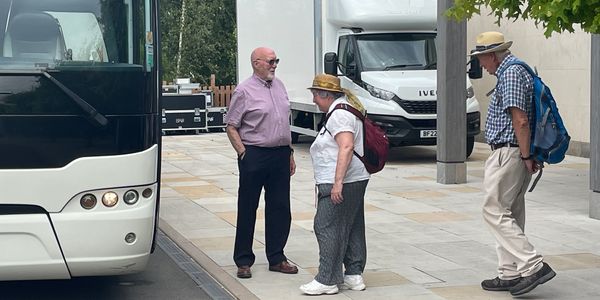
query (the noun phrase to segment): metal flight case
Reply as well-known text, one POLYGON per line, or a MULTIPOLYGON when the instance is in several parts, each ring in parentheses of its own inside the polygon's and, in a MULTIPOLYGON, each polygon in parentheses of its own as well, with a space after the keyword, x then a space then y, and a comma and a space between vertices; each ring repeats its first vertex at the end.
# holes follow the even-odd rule
POLYGON ((163 132, 195 130, 197 134, 200 130, 207 131, 207 113, 206 108, 207 100, 205 94, 185 94, 163 93, 161 104, 161 127, 163 132))
POLYGON ((207 110, 207 126, 210 131, 223 131, 226 126, 225 122, 225 118, 227 113, 227 107, 209 107, 207 110))

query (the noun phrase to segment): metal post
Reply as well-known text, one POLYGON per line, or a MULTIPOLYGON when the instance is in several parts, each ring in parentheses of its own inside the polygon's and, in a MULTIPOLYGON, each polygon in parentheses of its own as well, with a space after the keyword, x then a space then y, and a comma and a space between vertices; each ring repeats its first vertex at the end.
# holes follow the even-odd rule
POLYGON ((466 182, 466 96, 466 43, 467 27, 465 21, 457 22, 446 18, 443 13, 454 4, 454 0, 438 0, 438 15, 437 26, 438 30, 437 41, 438 68, 437 75, 437 182, 444 184, 454 184, 466 182))
POLYGON ((593 34, 591 38, 591 94, 590 107, 591 111, 590 126, 590 186, 591 194, 589 206, 589 214, 591 218, 600 219, 600 131, 595 128, 594 125, 600 124, 600 34, 593 34))

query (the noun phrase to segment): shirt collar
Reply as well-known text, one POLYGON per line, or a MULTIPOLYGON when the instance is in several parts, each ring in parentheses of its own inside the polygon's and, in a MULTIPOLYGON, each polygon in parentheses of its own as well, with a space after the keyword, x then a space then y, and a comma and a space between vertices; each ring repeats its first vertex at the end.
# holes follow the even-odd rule
POLYGON ((255 74, 253 74, 252 77, 261 85, 267 87, 267 86, 271 86, 273 81, 266 81, 262 79, 258 76, 255 74))
POLYGON ((330 106, 327 114, 330 114, 333 110, 337 104, 344 103, 345 101, 345 95, 334 100, 330 106))
POLYGON ((516 60, 516 57, 511 54, 510 54, 505 57, 505 58, 500 64, 497 69, 495 73, 495 76, 498 77, 498 75, 502 73, 508 66, 509 62, 516 60))

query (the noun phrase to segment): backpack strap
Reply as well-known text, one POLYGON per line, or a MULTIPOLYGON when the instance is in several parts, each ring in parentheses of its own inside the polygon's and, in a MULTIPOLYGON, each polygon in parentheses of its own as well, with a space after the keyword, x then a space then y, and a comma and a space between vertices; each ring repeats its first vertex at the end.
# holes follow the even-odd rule
MULTIPOLYGON (((515 59, 514 61, 508 62, 506 67, 502 70, 502 72, 498 74, 498 79, 502 75, 507 68, 513 65, 520 65, 525 68, 528 73, 533 77, 538 77, 537 73, 526 63, 525 62, 518 59, 515 59)), ((488 97, 495 90, 498 84, 498 82, 497 82, 495 87, 486 94, 488 97)))
POLYGON ((326 115, 325 123, 326 123, 328 119, 333 112, 338 109, 343 109, 350 112, 356 116, 356 117, 362 121, 364 121, 365 117, 361 112, 352 106, 346 103, 338 103, 333 109, 332 111, 327 114, 326 115))
POLYGON ((517 59, 508 63, 506 68, 505 69, 512 65, 520 65, 524 67, 533 77, 537 77, 537 73, 526 63, 525 62, 518 59, 517 59))
MULTIPOLYGON (((333 136, 330 131, 326 128, 326 124, 329 118, 334 111, 338 109, 342 109, 347 111, 351 113, 357 117, 362 123, 363 121, 363 144, 366 143, 365 134, 364 123, 365 117, 360 111, 348 104, 344 103, 339 103, 330 111, 332 112, 327 113, 325 119, 323 126, 328 133, 333 136)), ((359 159, 363 159, 362 158, 357 152, 353 150, 354 155, 356 155, 359 159)))
POLYGON ((534 180, 528 192, 532 192, 540 179, 542 175, 543 171, 543 167, 544 167, 543 163, 539 163, 541 164, 538 164, 539 169, 538 174, 534 180))

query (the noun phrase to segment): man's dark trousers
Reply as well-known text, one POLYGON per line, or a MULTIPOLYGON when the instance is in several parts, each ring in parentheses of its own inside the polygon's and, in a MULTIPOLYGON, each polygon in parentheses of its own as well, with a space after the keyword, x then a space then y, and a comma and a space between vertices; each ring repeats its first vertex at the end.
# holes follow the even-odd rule
POLYGON ((237 222, 234 252, 234 260, 237 266, 253 265, 255 258, 252 248, 256 219, 256 213, 261 192, 264 186, 265 194, 265 227, 266 253, 269 265, 275 265, 286 259, 283 250, 288 239, 291 223, 290 200, 290 160, 291 150, 288 146, 271 148, 251 146, 245 146, 246 152, 242 160, 238 159, 239 178, 237 222))

